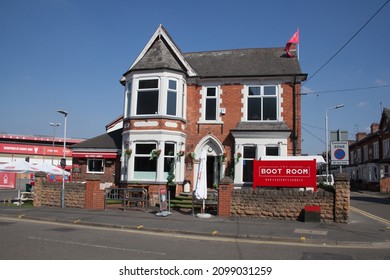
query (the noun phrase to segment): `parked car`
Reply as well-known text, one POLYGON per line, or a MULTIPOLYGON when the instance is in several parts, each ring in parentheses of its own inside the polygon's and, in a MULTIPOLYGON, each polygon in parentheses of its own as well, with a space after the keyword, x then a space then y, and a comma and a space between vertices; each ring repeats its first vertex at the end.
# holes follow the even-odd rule
POLYGON ((322 184, 327 185, 327 184, 333 186, 334 184, 334 178, 332 174, 328 174, 328 182, 326 179, 327 175, 325 174, 320 174, 322 175, 317 175, 316 177, 317 181, 317 185, 318 185, 322 184))

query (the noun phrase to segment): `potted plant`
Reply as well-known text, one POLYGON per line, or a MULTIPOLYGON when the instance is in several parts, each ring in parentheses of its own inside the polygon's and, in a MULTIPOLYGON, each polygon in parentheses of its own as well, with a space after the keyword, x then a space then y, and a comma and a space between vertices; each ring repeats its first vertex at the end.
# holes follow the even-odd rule
POLYGON ((242 156, 242 155, 239 151, 236 155, 236 163, 238 163, 238 162, 242 156))
POLYGON ((161 153, 161 150, 159 149, 153 149, 150 154, 150 160, 151 160, 155 159, 159 157, 161 153))
POLYGON ((125 154, 128 156, 130 156, 132 153, 132 149, 129 149, 129 148, 125 150, 125 154))

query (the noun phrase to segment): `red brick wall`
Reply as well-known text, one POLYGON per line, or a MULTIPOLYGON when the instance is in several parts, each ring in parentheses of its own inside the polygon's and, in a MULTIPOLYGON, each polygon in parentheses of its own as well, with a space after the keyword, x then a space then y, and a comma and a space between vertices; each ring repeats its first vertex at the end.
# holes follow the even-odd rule
POLYGON ((90 209, 104 209, 104 190, 100 190, 100 180, 96 179, 91 179, 93 180, 87 180, 86 184, 85 199, 85 208, 90 209))

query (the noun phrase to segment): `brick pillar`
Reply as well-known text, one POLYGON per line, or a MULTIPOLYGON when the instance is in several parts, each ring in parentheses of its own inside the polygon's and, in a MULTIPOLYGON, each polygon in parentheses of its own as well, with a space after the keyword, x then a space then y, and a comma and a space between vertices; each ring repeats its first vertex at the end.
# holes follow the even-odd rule
POLYGON ((226 177, 222 178, 219 184, 218 191, 218 216, 225 217, 230 217, 231 215, 231 194, 234 187, 233 180, 231 177, 226 177))
POLYGON ((42 193, 43 183, 46 182, 46 176, 47 174, 43 172, 37 172, 35 175, 35 184, 33 189, 34 193, 34 197, 33 204, 34 207, 40 207, 42 204, 42 193))
POLYGON ((335 176, 335 191, 334 214, 334 221, 340 223, 349 223, 350 207, 350 180, 348 174, 344 173, 340 173, 335 176))
POLYGON ((100 180, 95 178, 87 178, 86 182, 85 203, 85 207, 88 209, 104 209, 104 190, 100 190, 100 180))

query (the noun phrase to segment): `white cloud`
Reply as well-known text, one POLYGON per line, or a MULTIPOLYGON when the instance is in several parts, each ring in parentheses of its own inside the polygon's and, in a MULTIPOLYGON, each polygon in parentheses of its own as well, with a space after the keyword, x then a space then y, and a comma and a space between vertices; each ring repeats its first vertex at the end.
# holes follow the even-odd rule
POLYGON ((380 79, 377 79, 374 81, 375 85, 380 86, 387 85, 387 84, 384 80, 380 79))
POLYGON ((359 107, 364 107, 368 105, 368 102, 364 101, 360 101, 357 105, 359 107))

